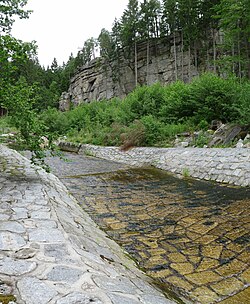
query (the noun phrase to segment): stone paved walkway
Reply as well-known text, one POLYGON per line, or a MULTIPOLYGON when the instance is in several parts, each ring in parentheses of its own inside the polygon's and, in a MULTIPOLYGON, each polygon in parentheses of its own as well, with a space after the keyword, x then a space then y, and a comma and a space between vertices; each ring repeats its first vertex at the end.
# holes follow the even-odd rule
POLYGON ((86 304, 90 303, 105 304, 171 304, 175 301, 166 299, 160 291, 151 285, 152 281, 138 270, 130 259, 126 258, 118 245, 109 239, 77 204, 76 200, 71 196, 66 188, 54 175, 46 173, 33 166, 16 152, 0 146, 0 253, 0 303, 37 304, 86 304))
POLYGON ((81 203, 83 207, 106 232, 124 247, 151 276, 159 280, 172 289, 189 297, 196 303, 210 303, 237 304, 250 303, 250 273, 249 269, 250 257, 250 219, 249 215, 250 189, 228 187, 203 181, 181 180, 159 170, 146 169, 129 169, 124 165, 119 166, 115 163, 81 155, 68 154, 69 161, 65 163, 55 158, 49 160, 53 170, 81 203), (123 170, 117 172, 118 168, 123 170))

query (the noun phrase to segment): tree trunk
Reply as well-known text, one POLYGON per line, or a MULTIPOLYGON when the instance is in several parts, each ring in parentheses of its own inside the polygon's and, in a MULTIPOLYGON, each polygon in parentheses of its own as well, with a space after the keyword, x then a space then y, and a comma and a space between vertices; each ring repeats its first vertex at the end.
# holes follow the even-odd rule
POLYGON ((149 84, 149 58, 150 46, 150 42, 148 37, 147 46, 147 60, 146 75, 146 82, 148 86, 149 84))
POLYGON ((207 68, 206 68, 208 72, 210 70, 210 66, 209 61, 210 60, 209 57, 209 47, 207 44, 206 53, 206 58, 207 56, 206 60, 206 64, 207 68))
POLYGON ((198 56, 197 51, 198 53, 197 48, 196 42, 194 42, 194 61, 197 72, 197 74, 199 74, 198 71, 198 56))
POLYGON ((183 35, 183 31, 181 31, 181 53, 182 53, 181 57, 182 55, 181 60, 181 69, 182 81, 184 81, 184 44, 183 35))
POLYGON ((215 31, 213 28, 213 70, 215 74, 216 72, 216 57, 217 59, 216 44, 215 31))
POLYGON ((250 42, 249 44, 248 40, 245 41, 246 46, 246 50, 247 66, 246 65, 247 73, 246 71, 248 79, 250 79, 250 42))
POLYGON ((241 59, 241 51, 240 47, 241 49, 240 42, 240 31, 239 20, 238 22, 238 33, 237 37, 238 36, 237 38, 238 42, 237 40, 238 54, 238 71, 239 75, 238 75, 241 81, 242 75, 241 59))
POLYGON ((188 54, 189 58, 188 63, 188 80, 190 84, 191 81, 191 46, 189 42, 188 50, 188 54))
POLYGON ((232 61, 232 71, 234 75, 235 73, 235 65, 234 58, 235 54, 234 43, 232 45, 232 51, 231 49, 232 57, 233 60, 232 61))
POLYGON ((175 79, 177 82, 178 78, 178 74, 177 63, 177 58, 176 43, 176 36, 175 31, 173 34, 174 38, 173 36, 174 40, 174 55, 175 71, 175 79))
POLYGON ((135 53, 135 60, 134 64, 135 72, 135 87, 137 87, 138 83, 138 68, 137 63, 138 65, 137 60, 137 45, 136 40, 134 45, 135 47, 135 51, 134 49, 135 53))

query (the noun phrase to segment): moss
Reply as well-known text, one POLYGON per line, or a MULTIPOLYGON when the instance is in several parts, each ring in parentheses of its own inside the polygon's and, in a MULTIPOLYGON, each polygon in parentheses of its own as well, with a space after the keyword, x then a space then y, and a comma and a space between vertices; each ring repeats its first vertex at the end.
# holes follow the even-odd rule
POLYGON ((11 302, 15 302, 16 300, 16 298, 12 295, 0 295, 0 303, 5 304, 7 304, 11 302))

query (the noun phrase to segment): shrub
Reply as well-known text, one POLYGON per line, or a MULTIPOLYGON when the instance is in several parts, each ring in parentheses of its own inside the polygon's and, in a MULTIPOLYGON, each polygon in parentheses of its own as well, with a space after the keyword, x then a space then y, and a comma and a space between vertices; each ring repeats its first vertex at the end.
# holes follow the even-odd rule
POLYGON ((237 121, 242 124, 245 125, 250 125, 250 82, 248 81, 246 81, 240 86, 239 95, 236 101, 233 106, 234 110, 237 114, 237 121))
POLYGON ((195 117, 197 123, 202 120, 206 120, 207 122, 211 122, 213 120, 220 120, 224 122, 234 121, 237 117, 237 113, 233 106, 237 100, 237 96, 239 92, 239 85, 235 79, 224 79, 210 73, 207 73, 200 77, 195 79, 190 85, 190 98, 189 96, 190 103, 195 105, 193 116, 195 117))
POLYGON ((70 126, 70 122, 67 117, 66 114, 59 111, 53 108, 51 108, 47 110, 40 115, 40 119, 42 120, 47 129, 50 133, 55 133, 59 135, 64 135, 68 131, 70 126))
MULTIPOLYGON (((125 149, 131 146, 144 145, 163 145, 167 144, 174 139, 176 135, 184 132, 198 130, 206 130, 209 126, 212 120, 220 120, 224 122, 236 122, 244 124, 250 124, 250 83, 247 81, 241 84, 235 79, 223 79, 213 74, 205 74, 188 84, 178 81, 167 86, 162 86, 158 83, 151 86, 138 87, 123 100, 116 98, 109 101, 95 101, 88 104, 84 104, 66 113, 60 113, 54 109, 50 109, 45 112, 41 116, 50 132, 56 132, 61 135, 68 134, 71 138, 86 143, 92 143, 106 145, 122 145, 125 149)), ((198 145, 202 145, 206 139, 201 136, 198 141, 198 145)))
POLYGON ((138 119, 144 116, 150 115, 157 116, 158 114, 159 109, 164 102, 165 102, 164 91, 164 87, 162 86, 158 83, 155 84, 151 86, 144 86, 136 88, 134 92, 130 93, 125 99, 125 103, 127 103, 129 109, 128 109, 131 114, 133 120, 138 119))
POLYGON ((151 115, 149 115, 141 118, 141 120, 140 120, 143 125, 145 129, 144 142, 145 145, 154 145, 158 142, 162 140, 164 135, 163 131, 164 127, 164 124, 151 115))
POLYGON ((192 116, 195 111, 196 107, 194 102, 190 103, 190 90, 189 85, 183 83, 183 82, 178 81, 166 87, 164 93, 165 97, 165 101, 159 110, 159 116, 161 120, 167 123, 175 123, 184 121, 188 118, 192 116))

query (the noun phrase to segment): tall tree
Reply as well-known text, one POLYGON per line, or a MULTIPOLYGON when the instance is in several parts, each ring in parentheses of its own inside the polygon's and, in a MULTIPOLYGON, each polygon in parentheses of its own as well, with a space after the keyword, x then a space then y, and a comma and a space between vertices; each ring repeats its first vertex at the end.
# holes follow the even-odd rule
POLYGON ((138 82, 138 78, 137 55, 137 44, 139 32, 138 30, 139 28, 139 4, 138 0, 129 0, 129 2, 127 8, 124 12, 121 19, 121 40, 124 47, 127 47, 128 52, 128 56, 129 58, 132 50, 133 48, 134 58, 134 66, 135 82, 135 86, 136 88, 138 82))
POLYGON ((140 38, 147 41, 147 71, 146 80, 147 84, 149 84, 148 75, 149 66, 150 48, 150 40, 153 38, 158 38, 160 35, 160 21, 159 23, 161 5, 159 1, 157 0, 143 0, 145 1, 141 3, 140 8, 140 15, 138 27, 140 36, 140 38))
POLYGON ((177 34, 179 28, 178 9, 178 4, 176 0, 163 0, 163 16, 165 23, 165 32, 173 36, 174 52, 175 80, 179 79, 178 78, 177 59, 176 40, 176 32, 177 34))
POLYGON ((33 107, 35 101, 37 97, 34 86, 30 86, 22 75, 19 79, 14 78, 19 74, 17 72, 20 67, 20 64, 25 64, 30 63, 32 58, 34 58, 36 49, 33 43, 24 43, 21 41, 16 39, 10 35, 10 31, 16 17, 27 18, 30 12, 24 10, 23 8, 27 2, 23 0, 2 0, 0 7, 0 105, 8 109, 14 125, 19 131, 21 140, 26 144, 26 148, 32 151, 32 156, 33 162, 40 164, 45 168, 47 168, 44 162, 45 154, 41 145, 43 141, 42 137, 46 134, 46 128, 38 118, 37 114, 33 107))
POLYGON ((98 41, 100 49, 100 56, 108 60, 112 60, 114 56, 115 52, 115 44, 113 40, 113 38, 110 32, 104 28, 101 31, 100 35, 99 33, 98 41))
POLYGON ((200 38, 204 43, 205 52, 204 57, 206 57, 206 69, 209 70, 211 63, 212 62, 213 70, 215 73, 217 69, 217 43, 218 39, 217 38, 219 31, 218 19, 214 18, 216 11, 216 7, 221 0, 205 0, 200 2, 200 11, 199 22, 198 26, 200 34, 200 38), (211 59, 210 51, 212 48, 212 60, 211 59))
MULTIPOLYGON (((225 47, 224 51, 229 50, 230 45, 233 51, 230 62, 233 62, 233 69, 240 78, 243 76, 248 76, 250 79, 250 2, 247 0, 221 0, 219 4, 216 7, 216 12, 219 19, 219 24, 224 33, 224 37, 225 47), (243 70, 247 70, 247 75, 244 75, 243 70)), ((225 56, 228 58, 230 56, 225 56)))
POLYGON ((196 55, 197 49, 196 44, 199 32, 198 23, 200 13, 199 8, 200 0, 179 0, 178 3, 178 11, 180 23, 180 26, 182 30, 183 34, 183 39, 184 47, 186 47, 188 51, 189 56, 188 73, 188 78, 190 82, 191 80, 191 51, 193 50, 195 54, 195 64, 197 65, 196 60, 197 62, 197 53, 196 55))

